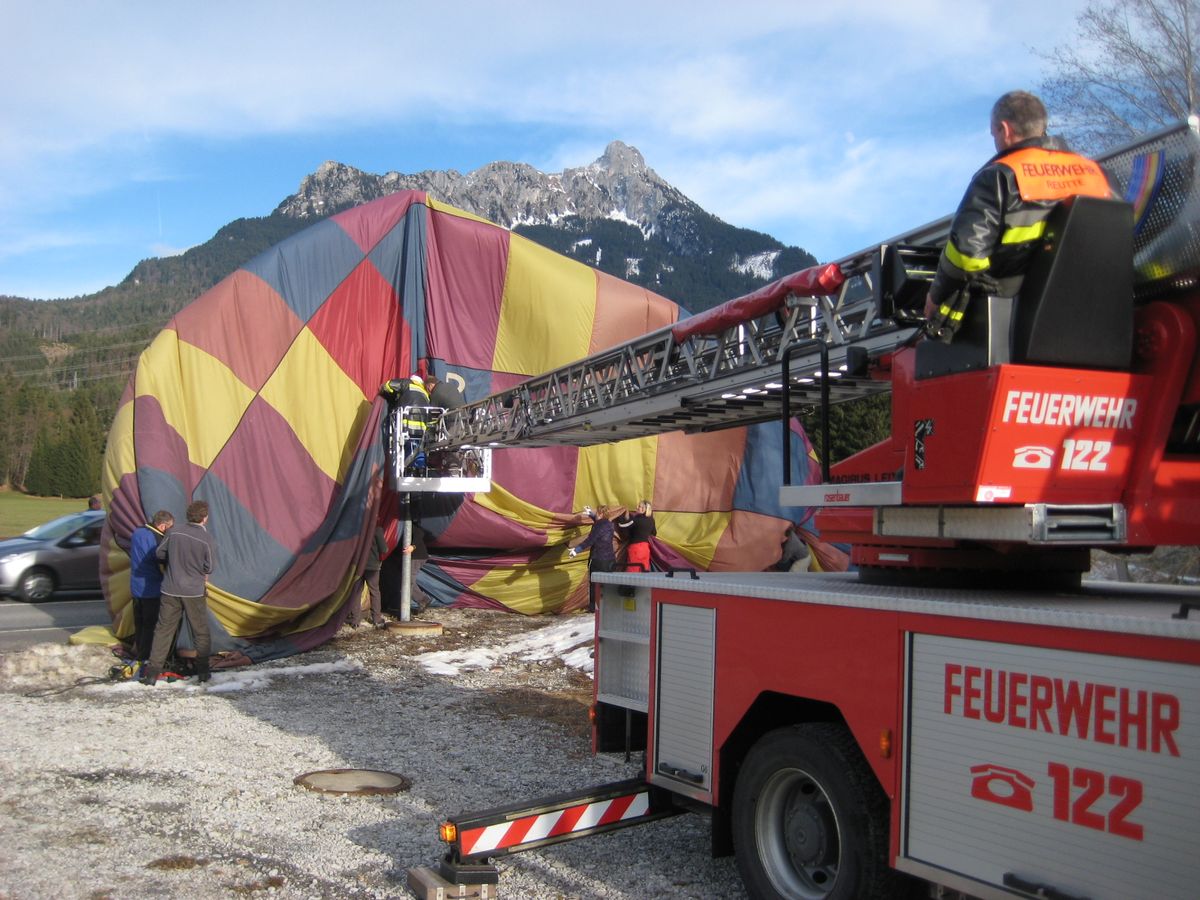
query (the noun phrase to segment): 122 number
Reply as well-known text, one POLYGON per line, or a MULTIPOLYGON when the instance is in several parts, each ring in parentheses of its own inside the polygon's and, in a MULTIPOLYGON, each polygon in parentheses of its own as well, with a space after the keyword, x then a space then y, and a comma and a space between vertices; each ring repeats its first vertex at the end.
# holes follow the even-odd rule
POLYGON ((1064 470, 1077 471, 1107 471, 1107 458, 1111 450, 1111 441, 1101 441, 1066 439, 1063 444, 1063 454, 1060 468, 1064 470))
POLYGON ((1053 781, 1053 814, 1056 819, 1138 841, 1143 839, 1144 829, 1142 825, 1128 821, 1128 816, 1141 804, 1143 797, 1143 786, 1141 782, 1127 777, 1112 775, 1107 778, 1107 795, 1117 800, 1106 816, 1092 809, 1097 801, 1106 795, 1106 778, 1104 773, 1084 768, 1071 768, 1061 763, 1051 762, 1048 766, 1048 773, 1053 781), (1072 801, 1072 788, 1080 789, 1072 801))

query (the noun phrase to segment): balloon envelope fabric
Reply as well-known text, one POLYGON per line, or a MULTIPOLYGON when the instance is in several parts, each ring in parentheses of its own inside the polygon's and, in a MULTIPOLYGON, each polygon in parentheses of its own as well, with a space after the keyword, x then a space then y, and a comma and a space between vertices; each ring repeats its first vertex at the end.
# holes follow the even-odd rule
MULTIPOLYGON (((144 351, 120 404, 108 439, 103 476, 108 509, 101 575, 117 635, 132 633, 128 549, 131 532, 162 508, 181 522, 192 499, 208 501, 218 560, 208 588, 215 649, 238 663, 275 658, 316 646, 333 635, 360 594, 362 569, 375 523, 383 524, 395 547, 397 502, 383 491, 382 384, 421 369, 461 384, 468 402, 678 320, 682 310, 669 300, 564 257, 420 192, 401 192, 322 220, 252 260, 184 308, 144 351)), ((430 557, 417 582, 436 604, 497 607, 524 613, 559 612, 586 604, 587 557, 568 558, 566 549, 584 533, 583 505, 633 508, 642 498, 653 502, 657 524, 655 562, 707 569, 761 570, 777 560, 787 515, 777 502, 782 470, 779 423, 692 436, 677 433, 588 448, 501 449, 494 452, 492 492, 415 500, 412 509, 429 535, 430 557)), ((807 440, 795 441, 793 472, 815 473, 807 440)))

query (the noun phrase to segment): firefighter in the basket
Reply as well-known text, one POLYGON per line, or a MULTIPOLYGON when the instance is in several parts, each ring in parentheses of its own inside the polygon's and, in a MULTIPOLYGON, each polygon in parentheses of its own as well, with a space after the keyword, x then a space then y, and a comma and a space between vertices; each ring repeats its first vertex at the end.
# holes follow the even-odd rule
POLYGON ((390 410, 400 409, 402 417, 400 421, 405 433, 404 453, 406 461, 405 474, 423 475, 426 467, 425 454, 421 444, 430 422, 429 417, 430 398, 423 377, 417 373, 407 379, 387 381, 381 388, 380 393, 387 400, 390 410))
POLYGON ((1044 231, 1046 218, 1059 201, 1072 196, 1109 197, 1111 192, 1107 178, 1100 165, 1070 151, 1060 138, 1046 135, 1047 113, 1039 97, 1024 91, 1012 91, 997 99, 991 113, 991 132, 997 152, 973 177, 955 215, 924 307, 930 335, 949 341, 961 325, 971 294, 987 294, 1011 297, 1017 295, 1030 255, 1044 231))

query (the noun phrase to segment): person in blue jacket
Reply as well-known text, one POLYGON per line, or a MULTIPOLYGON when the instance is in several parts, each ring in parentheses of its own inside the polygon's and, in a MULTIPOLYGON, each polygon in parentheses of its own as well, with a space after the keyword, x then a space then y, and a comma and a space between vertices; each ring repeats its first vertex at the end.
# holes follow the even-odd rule
POLYGON ((134 618, 134 638, 135 658, 143 666, 148 662, 154 633, 157 623, 161 600, 162 569, 156 557, 156 550, 164 535, 174 524, 173 514, 165 510, 159 510, 152 516, 151 521, 133 531, 130 544, 130 588, 133 602, 134 618))

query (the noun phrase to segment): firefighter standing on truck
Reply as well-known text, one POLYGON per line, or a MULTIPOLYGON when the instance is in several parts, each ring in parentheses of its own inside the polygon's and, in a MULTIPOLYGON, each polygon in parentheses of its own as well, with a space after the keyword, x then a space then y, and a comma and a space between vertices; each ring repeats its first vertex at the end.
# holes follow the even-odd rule
POLYGON ((1070 151, 1060 138, 1046 135, 1047 113, 1039 98, 1025 91, 1012 91, 997 99, 991 114, 991 132, 997 152, 972 179, 954 217, 924 309, 931 333, 949 341, 962 323, 972 283, 991 295, 1016 296, 1033 248, 1043 235, 1047 216, 1059 201, 1072 196, 1109 197, 1111 193, 1106 175, 1098 164, 1070 151))

